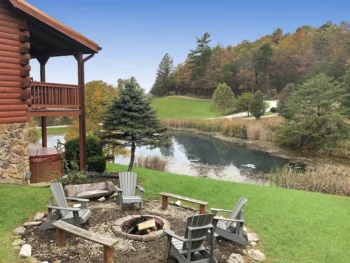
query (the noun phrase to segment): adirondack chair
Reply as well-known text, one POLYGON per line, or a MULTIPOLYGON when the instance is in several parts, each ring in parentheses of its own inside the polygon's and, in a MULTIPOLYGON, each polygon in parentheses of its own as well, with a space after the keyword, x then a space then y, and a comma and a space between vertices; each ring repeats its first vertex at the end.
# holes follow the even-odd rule
POLYGON ((247 198, 241 197, 232 211, 228 210, 212 208, 210 210, 215 216, 213 221, 215 236, 220 236, 237 243, 245 246, 248 245, 248 240, 244 237, 243 232, 244 218, 244 214, 242 210, 243 206, 247 203, 247 198), (229 218, 219 217, 216 216, 218 212, 226 212, 230 213, 229 218), (237 223, 234 228, 233 222, 237 223))
POLYGON ((119 175, 120 187, 116 186, 117 191, 118 191, 119 200, 121 211, 122 209, 123 204, 125 204, 136 203, 140 205, 140 209, 142 209, 142 198, 143 194, 146 190, 140 186, 136 185, 137 179, 137 174, 132 172, 120 172, 119 175), (136 195, 136 188, 138 188, 140 192, 139 196, 136 195))
POLYGON ((172 230, 168 229, 164 229, 164 231, 167 235, 168 238, 165 256, 166 262, 169 258, 171 252, 179 262, 182 263, 198 262, 199 263, 218 263, 214 256, 214 227, 212 223, 215 214, 202 214, 187 218, 187 225, 185 233, 183 237, 176 235, 172 230), (207 251, 203 244, 207 237, 208 230, 210 233, 210 240, 209 238, 210 251, 207 251), (202 258, 198 260, 192 260, 192 252, 199 252, 202 256, 202 258))
POLYGON ((49 203, 47 206, 48 210, 47 221, 40 225, 39 229, 44 230, 53 228, 52 223, 58 220, 61 220, 79 227, 86 222, 89 218, 91 214, 91 210, 88 209, 87 204, 89 201, 88 199, 70 198, 65 197, 64 189, 60 182, 55 182, 50 185, 51 190, 54 196, 49 199, 49 203), (73 208, 68 206, 67 200, 70 201, 76 201, 81 203, 81 208, 73 208), (53 200, 54 198, 58 206, 53 206, 53 200), (56 211, 56 215, 53 215, 52 211, 54 208, 56 211))

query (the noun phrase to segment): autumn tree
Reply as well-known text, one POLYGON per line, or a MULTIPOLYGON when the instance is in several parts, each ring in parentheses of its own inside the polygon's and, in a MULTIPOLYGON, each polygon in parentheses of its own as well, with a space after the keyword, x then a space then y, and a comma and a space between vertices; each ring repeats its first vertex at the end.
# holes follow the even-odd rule
POLYGON ((119 145, 131 147, 131 153, 128 171, 131 171, 133 167, 135 156, 136 147, 145 146, 155 147, 165 145, 169 142, 165 134, 166 129, 157 118, 155 110, 151 106, 150 100, 145 97, 144 90, 141 89, 135 78, 133 78, 126 81, 124 89, 120 91, 119 98, 115 99, 106 112, 103 119, 103 129, 101 137, 106 144, 115 146, 119 145))
MULTIPOLYGON (((99 133, 104 113, 108 105, 111 104, 114 99, 118 97, 118 91, 115 87, 104 82, 100 80, 101 81, 92 81, 85 84, 85 103, 86 125, 86 129, 87 133, 99 133)), ((65 137, 66 140, 79 136, 79 121, 77 117, 72 117, 72 124, 70 127, 68 132, 65 137)))
POLYGON ((260 119, 260 117, 264 115, 265 111, 264 96, 261 91, 256 91, 253 96, 251 102, 250 107, 250 111, 252 114, 256 119, 260 119))
POLYGON ((161 96, 168 95, 170 90, 174 89, 174 82, 172 74, 174 70, 173 59, 168 55, 170 54, 165 54, 160 63, 157 71, 156 78, 155 82, 150 91, 151 95, 161 96))
POLYGON ((223 115, 233 108, 234 93, 232 92, 231 88, 224 83, 223 84, 219 84, 214 92, 212 99, 213 106, 215 110, 219 112, 223 115))

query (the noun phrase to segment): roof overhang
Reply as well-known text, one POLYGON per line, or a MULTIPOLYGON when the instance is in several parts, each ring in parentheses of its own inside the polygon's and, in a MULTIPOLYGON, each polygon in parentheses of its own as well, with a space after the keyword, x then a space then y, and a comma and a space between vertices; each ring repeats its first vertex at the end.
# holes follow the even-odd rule
POLYGON ((23 0, 9 0, 13 7, 24 13, 26 15, 29 29, 31 35, 30 42, 34 42, 31 46, 32 51, 31 53, 32 57, 37 57, 42 54, 49 53, 46 55, 53 56, 71 55, 79 51, 85 54, 97 53, 101 49, 98 44, 89 39, 41 11, 23 0))

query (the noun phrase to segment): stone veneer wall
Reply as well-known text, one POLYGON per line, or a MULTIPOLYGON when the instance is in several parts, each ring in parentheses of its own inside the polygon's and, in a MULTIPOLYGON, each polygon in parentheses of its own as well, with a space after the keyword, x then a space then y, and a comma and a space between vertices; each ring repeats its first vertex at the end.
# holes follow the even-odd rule
POLYGON ((0 124, 0 183, 12 183, 21 184, 25 183, 25 174, 29 169, 29 141, 27 140, 28 130, 28 124, 24 123, 19 123, 17 124, 0 124))

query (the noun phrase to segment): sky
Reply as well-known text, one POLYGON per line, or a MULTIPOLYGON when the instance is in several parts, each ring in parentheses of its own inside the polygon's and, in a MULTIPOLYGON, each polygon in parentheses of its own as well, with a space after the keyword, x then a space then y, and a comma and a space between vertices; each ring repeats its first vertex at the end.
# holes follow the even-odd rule
MULTIPOLYGON (((168 53, 173 57, 175 65, 184 61, 190 50, 196 47, 196 36, 200 38, 206 31, 211 34, 211 45, 214 46, 219 43, 223 45, 236 45, 244 40, 252 41, 270 33, 280 27, 284 33, 293 32, 302 25, 320 26, 328 21, 336 23, 343 21, 350 21, 350 1, 343 0, 204 0, 26 0, 31 4, 97 43, 102 47, 101 51, 85 64, 85 81, 102 80, 115 86, 119 78, 125 79, 134 76, 142 87, 148 92, 154 82, 157 68, 163 56, 168 53)), ((51 58, 47 65, 46 74, 47 82, 77 84, 77 67, 75 59, 70 56, 57 58, 51 58)), ((34 58, 31 62, 32 68, 31 75, 36 80, 40 80, 38 63, 34 58)))

